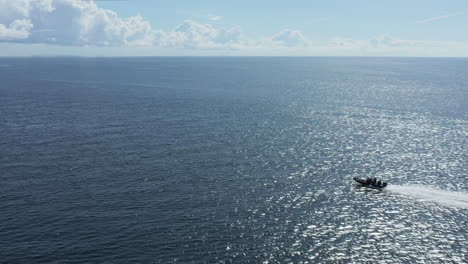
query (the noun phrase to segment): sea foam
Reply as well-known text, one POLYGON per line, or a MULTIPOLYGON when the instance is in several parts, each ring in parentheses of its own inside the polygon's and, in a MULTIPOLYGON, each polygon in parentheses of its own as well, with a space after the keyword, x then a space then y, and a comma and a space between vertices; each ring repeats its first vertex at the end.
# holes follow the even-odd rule
POLYGON ((443 190, 419 185, 411 185, 403 186, 393 185, 388 187, 389 191, 410 197, 414 198, 420 201, 434 202, 442 205, 468 209, 468 193, 443 190))

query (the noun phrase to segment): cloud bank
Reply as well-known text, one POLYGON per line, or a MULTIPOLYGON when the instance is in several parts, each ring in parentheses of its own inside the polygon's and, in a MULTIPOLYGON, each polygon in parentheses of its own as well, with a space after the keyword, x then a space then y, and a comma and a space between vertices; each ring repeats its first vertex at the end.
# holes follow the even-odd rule
POLYGON ((46 43, 62 45, 87 46, 108 46, 139 45, 150 44, 152 31, 151 25, 140 16, 136 16, 128 18, 121 18, 113 11, 100 8, 92 1, 62 0, 0 0, 0 40, 27 43, 46 43))
POLYGON ((124 18, 118 16, 114 11, 101 8, 93 1, 69 0, 0 0, 0 41, 4 41, 24 43, 44 43, 60 45, 83 46, 151 46, 197 48, 234 48, 241 43, 242 34, 240 30, 235 28, 225 29, 215 27, 211 25, 188 20, 179 25, 172 31, 168 32, 153 29, 150 23, 139 16, 124 18))
POLYGON ((240 48, 244 43, 244 38, 240 29, 234 28, 226 29, 214 27, 213 25, 202 23, 190 20, 186 20, 172 31, 168 32, 160 31, 155 31, 153 43, 155 45, 163 47, 175 47, 201 49, 220 49, 224 48, 233 49, 240 48))
MULTIPOLYGON (((185 51, 189 50, 198 51, 218 51, 235 52, 240 55, 358 55, 394 55, 449 56, 456 54, 463 56, 468 56, 468 43, 464 42, 409 40, 400 39, 387 34, 377 36, 371 39, 363 40, 339 37, 324 41, 313 41, 305 36, 301 31, 293 29, 287 29, 272 35, 251 39, 245 36, 241 29, 235 27, 229 28, 224 28, 214 25, 191 20, 184 21, 171 30, 166 31, 154 28, 149 22, 139 15, 126 18, 121 17, 111 10, 101 8, 92 0, 0 0, 0 42, 45 45, 55 45, 55 47, 144 47, 172 50, 185 51)), ((213 16, 208 19, 213 22, 220 20, 221 16, 213 16)), ((439 17, 425 20, 423 22, 443 18, 439 17)), ((464 12, 450 15, 451 16, 466 14, 464 12)))

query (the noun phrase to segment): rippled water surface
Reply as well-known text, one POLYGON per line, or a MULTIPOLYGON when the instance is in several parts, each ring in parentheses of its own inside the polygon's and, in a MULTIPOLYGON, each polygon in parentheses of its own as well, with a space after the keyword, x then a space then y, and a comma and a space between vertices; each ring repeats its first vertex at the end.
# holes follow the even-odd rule
POLYGON ((364 58, 143 58, 109 59, 49 58, 10 59, 2 58, 0 70, 0 260, 9 263, 362 263, 468 263, 468 190, 467 181, 468 59, 364 58), (356 186, 352 181, 353 176, 382 178, 390 183, 386 190, 378 191, 356 186))

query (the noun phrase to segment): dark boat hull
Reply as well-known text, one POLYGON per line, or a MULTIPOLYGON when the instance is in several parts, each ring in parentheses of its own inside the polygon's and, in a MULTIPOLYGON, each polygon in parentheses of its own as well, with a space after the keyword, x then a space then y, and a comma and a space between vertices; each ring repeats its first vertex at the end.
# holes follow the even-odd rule
POLYGON ((363 186, 368 188, 377 189, 383 189, 387 186, 382 185, 378 185, 370 183, 367 182, 366 179, 363 179, 355 177, 352 179, 354 180, 363 186))

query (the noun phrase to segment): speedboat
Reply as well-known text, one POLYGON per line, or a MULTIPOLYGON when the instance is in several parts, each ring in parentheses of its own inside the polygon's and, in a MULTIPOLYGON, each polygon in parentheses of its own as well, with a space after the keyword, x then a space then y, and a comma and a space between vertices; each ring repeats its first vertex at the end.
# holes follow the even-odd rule
POLYGON ((386 186, 387 188, 387 183, 380 180, 378 180, 375 178, 369 177, 365 179, 360 178, 356 177, 353 177, 353 181, 354 180, 360 184, 365 187, 376 189, 384 189, 386 186))

